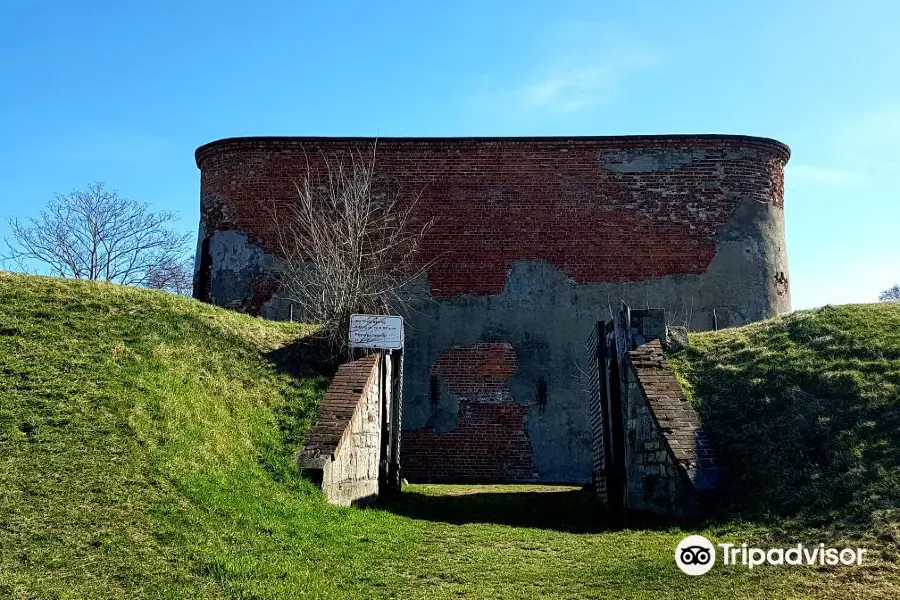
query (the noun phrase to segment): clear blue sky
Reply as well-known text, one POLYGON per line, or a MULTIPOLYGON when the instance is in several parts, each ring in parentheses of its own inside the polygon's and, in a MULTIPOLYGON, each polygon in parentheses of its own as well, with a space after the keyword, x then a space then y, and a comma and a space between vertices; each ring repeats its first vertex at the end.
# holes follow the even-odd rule
POLYGON ((774 137, 792 146, 793 155, 786 174, 787 235, 794 308, 875 300, 879 291, 900 280, 900 205, 896 178, 900 169, 900 1, 621 1, 287 2, 169 1, 141 2, 0 0, 0 217, 32 215, 56 192, 66 193, 99 179, 124 195, 181 213, 185 230, 196 231, 200 177, 192 158, 196 146, 222 137, 252 135, 378 135, 382 136, 585 135, 676 133, 734 133, 774 137))

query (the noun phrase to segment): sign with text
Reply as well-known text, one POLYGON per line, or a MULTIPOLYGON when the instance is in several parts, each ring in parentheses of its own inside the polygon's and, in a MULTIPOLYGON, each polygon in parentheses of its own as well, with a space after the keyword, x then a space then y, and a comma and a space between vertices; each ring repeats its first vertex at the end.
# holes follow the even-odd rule
POLYGON ((402 349, 404 340, 403 335, 403 318, 398 316, 352 314, 350 319, 349 334, 349 343, 350 347, 385 349, 402 349))

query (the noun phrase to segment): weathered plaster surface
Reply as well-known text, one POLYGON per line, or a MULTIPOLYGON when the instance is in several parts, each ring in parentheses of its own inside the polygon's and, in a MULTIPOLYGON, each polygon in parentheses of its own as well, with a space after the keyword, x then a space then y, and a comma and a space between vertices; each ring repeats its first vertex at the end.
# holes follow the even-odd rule
POLYGON ((225 306, 238 306, 252 296, 252 284, 255 278, 275 266, 275 260, 265 253, 262 248, 257 245, 249 243, 247 234, 241 231, 231 230, 213 233, 209 239, 208 249, 210 256, 211 270, 209 274, 210 297, 213 303, 225 306))
POLYGON ((281 296, 278 276, 282 269, 280 259, 264 251, 262 247, 249 241, 248 233, 238 230, 217 231, 207 238, 201 223, 198 239, 194 278, 196 283, 205 277, 201 272, 203 263, 202 250, 205 239, 208 245, 209 272, 205 276, 208 287, 208 300, 218 305, 254 313, 270 319, 285 320, 291 315, 289 302, 281 296))
POLYGON ((528 407, 527 425, 537 468, 543 481, 587 483, 591 476, 590 419, 587 392, 585 347, 598 318, 609 318, 608 309, 623 300, 633 307, 663 307, 673 323, 689 322, 692 330, 712 329, 715 308, 719 327, 735 326, 767 318, 790 309, 789 292, 779 293, 778 273, 787 273, 782 210, 751 200, 742 203, 730 223, 719 231, 716 255, 705 275, 679 275, 629 284, 576 284, 557 268, 543 261, 516 261, 501 294, 486 296, 464 295, 450 299, 430 300, 408 314, 404 403, 404 430, 430 426, 449 433, 457 421, 458 398, 444 389, 436 411, 429 405, 427 372, 443 351, 453 346, 500 340, 509 342, 517 355, 518 368, 507 382, 512 401, 528 407), (542 415, 536 408, 535 385, 541 375, 548 381, 548 403, 542 415))

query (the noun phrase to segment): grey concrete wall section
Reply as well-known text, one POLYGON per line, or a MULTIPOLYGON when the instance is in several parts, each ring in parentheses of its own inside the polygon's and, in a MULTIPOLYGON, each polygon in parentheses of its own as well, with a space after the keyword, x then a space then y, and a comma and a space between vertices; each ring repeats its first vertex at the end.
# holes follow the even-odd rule
POLYGON ((751 200, 746 200, 738 205, 730 221, 718 230, 716 236, 716 256, 705 276, 707 280, 701 288, 703 296, 712 296, 705 301, 710 313, 707 318, 690 325, 694 330, 711 328, 711 309, 716 307, 720 328, 745 324, 791 311, 789 276, 785 238, 784 210, 771 205, 751 200), (711 305, 710 301, 717 301, 719 306, 711 305))
POLYGON ((462 295, 451 299, 429 301, 407 315, 408 322, 404 398, 404 431, 435 424, 443 431, 453 430, 458 402, 444 391, 437 412, 431 409, 428 394, 429 367, 441 353, 455 345, 467 346, 486 341, 509 341, 516 353, 520 367, 508 382, 514 402, 532 407, 526 420, 541 481, 583 483, 591 481, 591 462, 588 370, 586 344, 597 319, 607 319, 623 299, 633 308, 662 307, 673 324, 689 323, 692 330, 707 330, 713 327, 712 311, 716 308, 719 327, 736 326, 766 318, 790 310, 790 296, 786 282, 787 267, 782 210, 748 199, 739 206, 730 222, 718 232, 716 255, 705 274, 673 276, 628 284, 576 284, 561 271, 544 261, 518 261, 512 267, 503 292, 489 296, 462 295), (548 381, 548 403, 542 415, 535 406, 535 385, 541 375, 548 381))
POLYGON ((252 284, 255 278, 263 273, 278 270, 277 261, 260 247, 250 243, 246 232, 234 230, 213 233, 209 240, 209 248, 211 269, 210 274, 210 301, 215 304, 228 307, 240 306, 253 296, 252 284))
MULTIPOLYGON (((282 264, 279 259, 267 253, 259 246, 250 242, 247 232, 237 230, 231 230, 213 233, 209 239, 210 265, 210 303, 233 308, 245 305, 253 295, 253 282, 261 275, 281 272, 282 264)), ((277 294, 262 304, 261 317, 277 320, 287 320, 291 314, 289 302, 277 294)), ((200 268, 200 253, 205 233, 201 223, 198 239, 198 249, 195 261, 195 282, 200 268)), ((294 315, 294 320, 300 319, 303 315, 294 315)))
MULTIPOLYGON (((297 309, 291 309, 291 302, 277 294, 262 305, 260 315, 265 318, 275 320, 287 320, 290 318, 296 322, 305 322, 303 315, 299 313, 297 309)), ((276 258, 275 265, 280 264, 276 258)), ((273 269, 279 270, 280 266, 273 269)))
MULTIPOLYGON (((381 435, 380 400, 380 367, 376 367, 374 383, 357 408, 341 443, 336 450, 332 459, 325 461, 322 476, 322 489, 328 502, 345 506, 366 504, 376 501, 379 491, 379 470, 381 435)), ((391 381, 389 372, 386 380, 391 381)))

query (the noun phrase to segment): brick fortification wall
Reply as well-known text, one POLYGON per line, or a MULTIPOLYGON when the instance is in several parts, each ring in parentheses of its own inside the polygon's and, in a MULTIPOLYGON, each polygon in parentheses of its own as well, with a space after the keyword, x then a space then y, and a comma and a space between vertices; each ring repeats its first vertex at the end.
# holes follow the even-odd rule
MULTIPOLYGON (((767 140, 730 136, 638 137, 529 140, 379 140, 376 152, 377 169, 385 186, 408 195, 422 194, 421 217, 436 219, 425 245, 423 260, 445 257, 429 274, 429 289, 435 297, 452 297, 462 293, 497 294, 503 289, 509 269, 516 260, 544 260, 558 267, 577 283, 638 282, 669 275, 705 273, 716 252, 716 230, 728 222, 740 202, 748 198, 779 208, 783 207, 783 168, 789 154, 784 146, 767 140)), ((277 204, 294 194, 292 179, 323 172, 325 157, 348 157, 353 150, 368 158, 373 153, 373 140, 246 138, 216 142, 198 149, 197 159, 201 169, 201 223, 205 235, 232 230, 247 232, 249 241, 269 253, 278 253, 277 233, 266 207, 272 200, 277 204)), ((259 310, 250 295, 246 308, 259 310)))
MULTIPOLYGON (((789 155, 786 146, 772 140, 739 136, 638 136, 565 138, 379 139, 374 157, 378 186, 408 199, 418 195, 417 219, 435 221, 423 244, 423 260, 437 259, 420 289, 431 298, 408 319, 404 396, 404 470, 417 477, 586 482, 591 478, 589 403, 581 373, 586 370, 584 347, 596 321, 610 303, 664 307, 676 322, 689 320, 693 329, 710 329, 715 308, 720 327, 755 321, 790 309, 783 217, 783 169, 789 155), (477 463, 492 453, 500 457, 491 465, 477 463)), ((269 207, 289 201, 294 193, 292 179, 323 174, 324 162, 358 152, 371 157, 375 140, 336 138, 242 138, 213 142, 196 151, 201 173, 201 219, 194 295, 209 302, 275 318, 285 318, 289 309, 278 297, 278 243, 269 207)))

